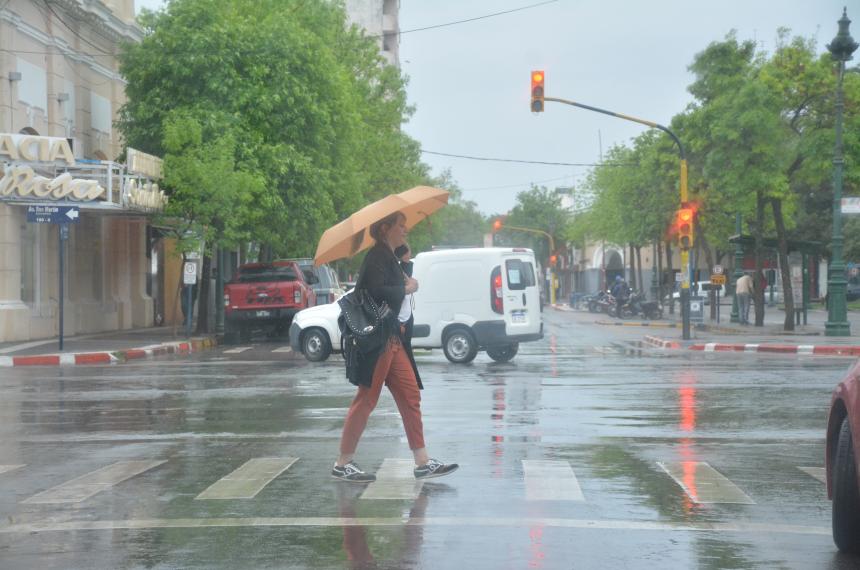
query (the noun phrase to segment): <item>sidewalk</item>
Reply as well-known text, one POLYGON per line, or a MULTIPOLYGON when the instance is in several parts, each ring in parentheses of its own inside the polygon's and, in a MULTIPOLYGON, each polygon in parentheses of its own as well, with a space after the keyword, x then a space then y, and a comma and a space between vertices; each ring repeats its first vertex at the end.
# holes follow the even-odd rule
MULTIPOLYGON (((741 325, 730 322, 731 304, 723 304, 721 308, 721 318, 719 323, 709 320, 710 307, 706 305, 704 322, 699 325, 693 324, 691 328, 691 340, 682 340, 679 306, 675 306, 675 314, 665 314, 664 319, 650 322, 637 319, 613 319, 604 315, 594 322, 600 325, 610 325, 639 328, 644 334, 643 342, 653 348, 687 350, 706 352, 752 352, 832 356, 860 356, 860 312, 848 311, 848 318, 852 337, 825 337, 825 323, 828 316, 826 310, 818 307, 808 310, 807 325, 795 325, 795 331, 783 331, 785 313, 777 306, 765 308, 764 326, 741 325)), ((558 305, 555 309, 571 311, 570 307, 558 305)))
POLYGON ((64 338, 64 351, 58 351, 58 338, 29 341, 0 343, 0 367, 43 365, 70 365, 119 363, 131 360, 171 354, 186 354, 203 350, 216 344, 215 335, 187 338, 182 335, 183 329, 177 329, 177 337, 173 337, 173 326, 114 331, 64 338))

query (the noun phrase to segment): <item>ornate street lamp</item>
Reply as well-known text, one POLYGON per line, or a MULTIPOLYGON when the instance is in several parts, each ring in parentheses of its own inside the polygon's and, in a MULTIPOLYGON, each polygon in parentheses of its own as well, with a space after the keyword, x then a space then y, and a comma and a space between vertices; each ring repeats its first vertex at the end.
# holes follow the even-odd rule
POLYGON ((833 211, 832 254, 828 274, 828 319, 825 325, 825 335, 830 336, 850 336, 850 325, 847 319, 845 266, 842 258, 843 242, 841 230, 841 205, 844 162, 842 136, 844 104, 843 83, 846 62, 852 59, 852 54, 858 47, 858 43, 854 41, 849 32, 850 21, 847 16, 847 9, 844 8, 842 16, 838 22, 839 28, 836 38, 827 46, 833 59, 838 62, 838 76, 835 111, 835 141, 833 183, 833 211))

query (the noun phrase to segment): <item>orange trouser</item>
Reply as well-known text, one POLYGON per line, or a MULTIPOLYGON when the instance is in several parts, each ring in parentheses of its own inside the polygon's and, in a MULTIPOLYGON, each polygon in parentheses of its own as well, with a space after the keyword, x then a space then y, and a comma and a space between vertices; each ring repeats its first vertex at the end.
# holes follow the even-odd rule
POLYGON ((345 455, 354 453, 371 413, 377 404, 383 384, 387 385, 395 401, 402 419, 410 448, 412 450, 424 448, 423 427, 420 405, 420 393, 411 363, 402 345, 397 337, 393 337, 380 355, 374 370, 371 387, 360 386, 347 414, 341 439, 340 452, 345 455))

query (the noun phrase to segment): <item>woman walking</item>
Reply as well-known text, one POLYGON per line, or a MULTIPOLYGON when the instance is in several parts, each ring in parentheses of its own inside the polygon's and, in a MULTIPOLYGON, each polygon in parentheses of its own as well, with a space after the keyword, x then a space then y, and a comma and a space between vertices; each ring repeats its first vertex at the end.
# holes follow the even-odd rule
POLYGON ((417 480, 446 475, 458 469, 458 464, 445 464, 429 457, 424 441, 422 417, 420 407, 420 391, 423 387, 405 340, 406 326, 397 317, 401 312, 404 298, 418 290, 418 282, 403 272, 394 250, 405 243, 406 221, 404 214, 395 213, 372 225, 369 232, 376 242, 363 261, 356 287, 365 289, 378 305, 385 302, 391 310, 391 320, 385 328, 388 337, 381 349, 366 356, 351 382, 358 385, 358 390, 346 416, 340 446, 340 454, 332 470, 332 476, 340 480, 359 483, 369 483, 376 480, 375 475, 362 471, 353 460, 357 446, 371 413, 377 404, 383 384, 387 385, 397 405, 415 461, 414 475, 417 480))

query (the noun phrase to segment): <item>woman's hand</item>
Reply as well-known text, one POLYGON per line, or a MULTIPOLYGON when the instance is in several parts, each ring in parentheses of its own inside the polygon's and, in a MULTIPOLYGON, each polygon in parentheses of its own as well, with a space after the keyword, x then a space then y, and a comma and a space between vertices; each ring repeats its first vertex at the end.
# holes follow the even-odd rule
POLYGON ((411 294, 418 291, 419 287, 418 281, 411 277, 406 277, 405 282, 405 294, 411 294))

